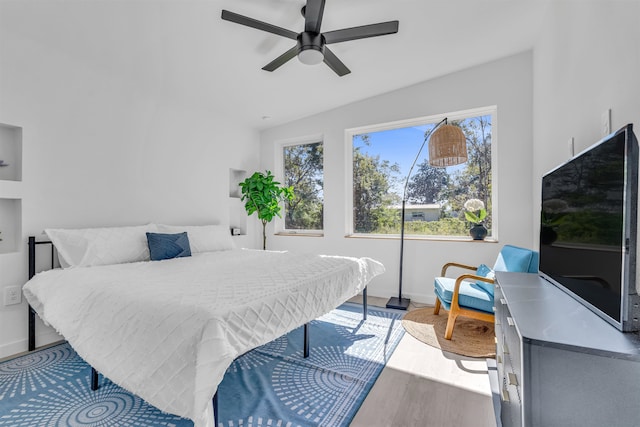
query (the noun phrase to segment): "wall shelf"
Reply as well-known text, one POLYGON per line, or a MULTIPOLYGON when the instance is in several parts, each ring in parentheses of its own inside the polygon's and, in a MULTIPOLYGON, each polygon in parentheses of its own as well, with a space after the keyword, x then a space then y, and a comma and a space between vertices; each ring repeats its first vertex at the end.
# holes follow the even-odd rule
POLYGON ((230 228, 240 228, 240 235, 247 235, 247 217, 244 205, 241 200, 241 191, 239 183, 246 179, 246 171, 244 170, 230 168, 229 171, 229 224, 230 228))
POLYGON ((246 179, 246 171, 237 169, 229 168, 229 197, 236 198, 241 198, 241 190, 239 184, 246 179))
POLYGON ((0 240, 0 254, 5 254, 18 252, 22 236, 22 127, 0 123, 0 240))

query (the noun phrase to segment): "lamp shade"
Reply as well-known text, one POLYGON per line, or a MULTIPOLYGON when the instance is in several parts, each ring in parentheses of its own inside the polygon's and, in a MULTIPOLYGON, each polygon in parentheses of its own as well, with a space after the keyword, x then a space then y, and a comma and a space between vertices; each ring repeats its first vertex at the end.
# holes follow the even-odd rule
POLYGON ((466 162, 468 158, 466 144, 466 138, 461 128, 453 125, 445 124, 436 129, 430 137, 429 146, 429 162, 431 166, 438 167, 445 167, 452 166, 466 162))

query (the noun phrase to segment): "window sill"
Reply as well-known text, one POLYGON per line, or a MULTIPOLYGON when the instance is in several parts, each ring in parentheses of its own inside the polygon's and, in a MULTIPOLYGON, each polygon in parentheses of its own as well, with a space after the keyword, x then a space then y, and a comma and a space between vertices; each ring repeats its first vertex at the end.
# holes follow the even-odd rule
MULTIPOLYGON (((429 241, 463 242, 478 243, 498 243, 498 240, 492 237, 485 238, 484 240, 474 240, 466 236, 424 236, 414 235, 406 236, 405 234, 404 240, 429 241)), ((362 234, 353 234, 349 235, 345 235, 345 238, 354 239, 364 239, 387 240, 400 240, 400 235, 394 235, 372 234, 370 235, 362 234)))
POLYGON ((287 236, 306 237, 324 237, 324 234, 322 233, 299 232, 293 231, 282 231, 277 233, 273 235, 280 236, 287 236))

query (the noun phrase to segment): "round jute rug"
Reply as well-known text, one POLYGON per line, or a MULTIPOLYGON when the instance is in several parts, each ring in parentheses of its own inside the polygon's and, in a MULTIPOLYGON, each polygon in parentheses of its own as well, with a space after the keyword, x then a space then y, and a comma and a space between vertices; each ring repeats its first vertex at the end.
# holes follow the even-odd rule
POLYGON ((417 339, 429 345, 451 353, 472 357, 495 357, 496 350, 494 324, 460 316, 457 319, 451 340, 445 340, 444 335, 449 314, 441 308, 439 315, 433 315, 433 307, 426 307, 409 311, 402 320, 402 324, 405 330, 417 339))

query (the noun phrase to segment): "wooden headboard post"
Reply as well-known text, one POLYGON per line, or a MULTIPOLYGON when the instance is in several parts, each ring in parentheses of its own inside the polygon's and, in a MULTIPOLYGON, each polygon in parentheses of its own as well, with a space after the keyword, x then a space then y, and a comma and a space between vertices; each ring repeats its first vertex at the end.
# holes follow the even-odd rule
MULTIPOLYGON (((54 247, 52 241, 36 241, 35 236, 28 236, 28 275, 29 281, 36 273, 36 245, 41 244, 51 244, 51 268, 54 268, 54 247)), ((35 318, 36 312, 29 304, 28 309, 28 351, 34 351, 36 346, 35 337, 35 318)))

